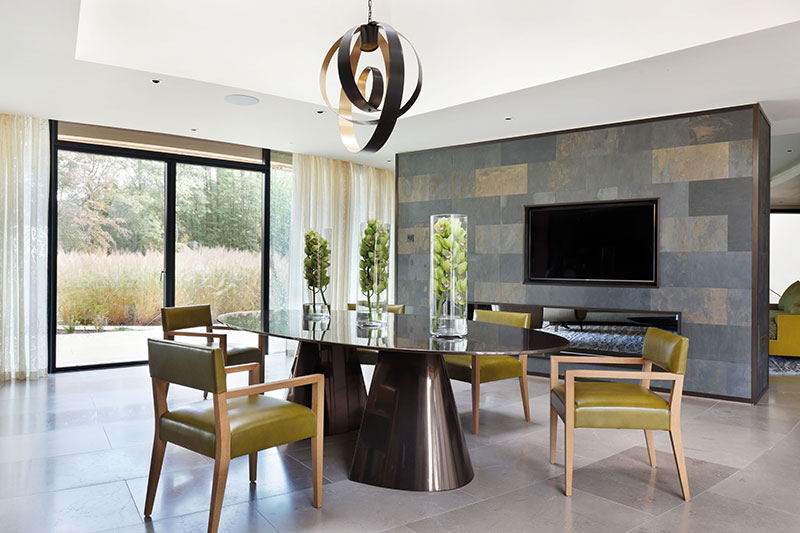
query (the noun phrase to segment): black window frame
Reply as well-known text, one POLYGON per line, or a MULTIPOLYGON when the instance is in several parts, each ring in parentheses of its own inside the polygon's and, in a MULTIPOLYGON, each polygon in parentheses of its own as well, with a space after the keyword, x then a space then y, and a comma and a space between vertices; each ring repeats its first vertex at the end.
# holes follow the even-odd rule
POLYGON ((177 164, 183 164, 259 172, 263 175, 262 192, 261 311, 266 322, 269 303, 270 195, 271 169, 271 149, 262 148, 262 163, 251 163, 131 148, 62 140, 58 140, 58 121, 50 119, 50 173, 48 215, 48 271, 47 310, 48 332, 48 373, 54 373, 142 365, 147 364, 147 360, 137 361, 94 364, 62 368, 56 367, 57 303, 58 204, 57 199, 58 177, 58 156, 60 150, 83 153, 157 161, 165 163, 164 228, 164 306, 173 306, 175 301, 176 184, 177 164))

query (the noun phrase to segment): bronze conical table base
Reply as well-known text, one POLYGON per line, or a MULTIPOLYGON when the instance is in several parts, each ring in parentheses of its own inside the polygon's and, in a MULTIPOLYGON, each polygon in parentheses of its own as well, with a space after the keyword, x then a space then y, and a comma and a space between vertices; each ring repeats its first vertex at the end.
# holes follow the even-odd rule
POLYGON ((378 357, 362 421, 350 475, 350 480, 388 488, 421 491, 440 491, 458 488, 470 482, 474 474, 464 438, 452 390, 442 355, 433 353, 424 354, 381 351, 378 357))

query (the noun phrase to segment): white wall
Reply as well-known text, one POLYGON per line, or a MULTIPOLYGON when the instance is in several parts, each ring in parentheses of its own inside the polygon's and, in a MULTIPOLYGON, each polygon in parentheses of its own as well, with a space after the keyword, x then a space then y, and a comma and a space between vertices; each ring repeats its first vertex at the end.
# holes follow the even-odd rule
MULTIPOLYGON (((771 290, 780 294, 793 282, 800 279, 800 214, 770 214, 770 279, 769 286, 771 290)), ((770 303, 777 303, 780 297, 770 291, 770 303)))

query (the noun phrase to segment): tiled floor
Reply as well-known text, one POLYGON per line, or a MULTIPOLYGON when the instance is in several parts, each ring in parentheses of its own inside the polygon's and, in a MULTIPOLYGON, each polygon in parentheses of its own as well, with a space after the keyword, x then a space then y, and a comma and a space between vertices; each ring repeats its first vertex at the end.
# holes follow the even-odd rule
MULTIPOLYGON (((557 466, 548 463, 547 381, 530 377, 533 422, 525 423, 515 381, 482 385, 481 435, 466 434, 475 473, 474 481, 459 490, 430 494, 387 490, 350 482, 347 477, 355 433, 325 439, 324 508, 311 507, 310 451, 307 441, 260 452, 258 484, 249 485, 245 456, 231 462, 220 531, 424 531, 715 532, 800 531, 800 377, 773 377, 769 394, 756 406, 691 398, 684 399, 683 426, 692 503, 682 502, 668 437, 657 434, 658 468, 649 468, 641 431, 577 430, 574 493, 570 499, 563 495, 562 456, 557 466)), ((146 366, 121 369, 61 374, 33 383, 0 384, 0 530, 6 532, 205 531, 210 496, 212 463, 208 458, 169 446, 152 521, 143 521, 142 513, 152 434, 152 401, 146 366)), ((291 359, 273 354, 269 358, 269 379, 286 377, 291 359)), ((469 421, 470 398, 468 385, 453 383, 465 427, 469 421)), ((200 400, 198 392, 175 386, 169 396, 173 404, 200 400)))

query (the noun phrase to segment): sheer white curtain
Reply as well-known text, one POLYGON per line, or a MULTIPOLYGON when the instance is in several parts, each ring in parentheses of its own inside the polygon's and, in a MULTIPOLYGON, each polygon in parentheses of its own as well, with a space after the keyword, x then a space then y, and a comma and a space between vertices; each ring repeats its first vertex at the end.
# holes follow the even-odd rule
POLYGON ((49 175, 49 132, 47 120, 0 114, 0 266, 2 270, 0 297, 0 380, 15 379, 37 379, 47 374, 47 218, 49 175))
MULTIPOLYGON (((372 218, 394 225, 395 193, 394 174, 388 171, 342 161, 315 156, 295 154, 293 158, 293 174, 292 217, 290 231, 288 307, 292 309, 300 309, 304 301, 305 289, 302 270, 303 258, 303 234, 309 229, 321 230, 331 228, 331 281, 326 296, 332 309, 346 309, 347 302, 355 302, 358 290, 357 283, 358 256, 356 247, 359 240, 360 223, 372 218)), ((389 301, 394 302, 394 240, 396 228, 392 227, 392 248, 390 264, 389 301)))

